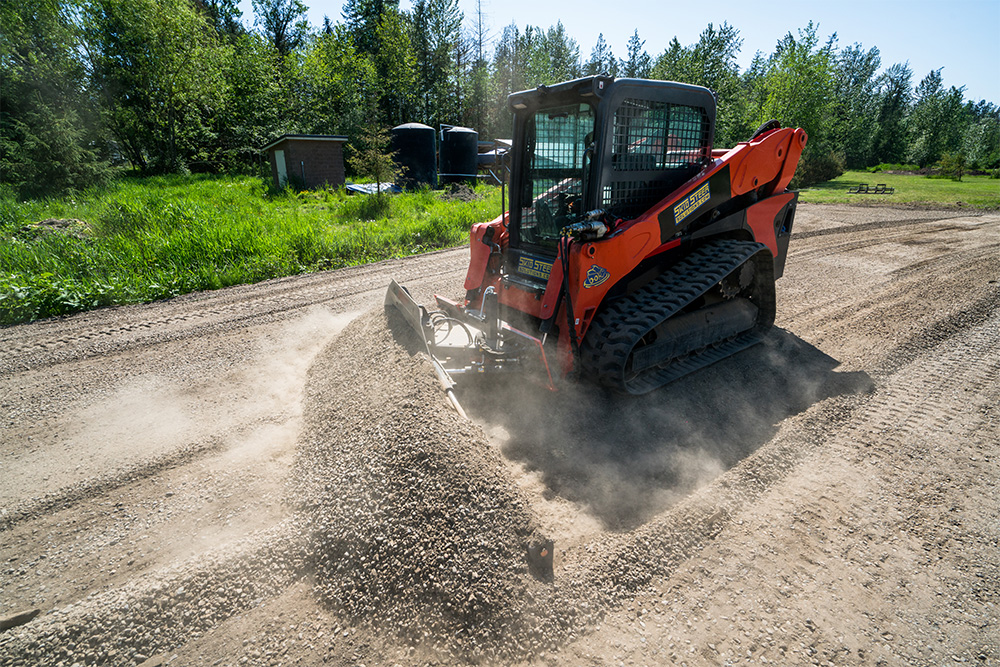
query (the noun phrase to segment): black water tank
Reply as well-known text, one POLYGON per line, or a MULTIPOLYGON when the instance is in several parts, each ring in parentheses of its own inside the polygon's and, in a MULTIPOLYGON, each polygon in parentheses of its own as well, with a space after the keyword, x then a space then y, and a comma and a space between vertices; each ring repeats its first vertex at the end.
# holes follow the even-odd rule
POLYGON ((474 130, 462 127, 451 127, 443 131, 441 143, 440 170, 440 177, 441 183, 471 182, 475 181, 477 171, 478 133, 474 130))
POLYGON ((393 128, 390 133, 391 137, 391 150, 395 152, 395 160, 402 170, 402 180, 406 187, 413 188, 425 183, 433 187, 437 186, 435 132, 433 128, 419 123, 407 123, 393 128))

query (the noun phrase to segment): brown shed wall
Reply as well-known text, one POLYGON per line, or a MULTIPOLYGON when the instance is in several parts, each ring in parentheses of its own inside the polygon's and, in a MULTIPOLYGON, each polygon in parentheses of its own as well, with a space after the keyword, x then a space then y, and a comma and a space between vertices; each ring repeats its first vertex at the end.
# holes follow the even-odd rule
POLYGON ((268 151, 273 182, 279 187, 276 151, 283 150, 289 180, 299 182, 306 188, 316 188, 328 185, 336 187, 345 183, 345 173, 343 157, 343 142, 326 140, 306 140, 289 138, 271 147, 268 151))

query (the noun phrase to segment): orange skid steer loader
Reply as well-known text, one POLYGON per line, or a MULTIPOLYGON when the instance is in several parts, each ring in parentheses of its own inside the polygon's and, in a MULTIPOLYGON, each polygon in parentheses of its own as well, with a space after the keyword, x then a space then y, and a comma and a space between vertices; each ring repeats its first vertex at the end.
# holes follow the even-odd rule
POLYGON ((511 94, 508 103, 514 115, 509 212, 471 228, 471 257, 460 303, 437 296, 438 309, 432 312, 419 305, 394 281, 387 290, 386 307, 397 309, 426 342, 429 354, 447 390, 459 374, 517 370, 533 373, 553 388, 567 378, 587 380, 626 394, 642 394, 757 343, 775 320, 775 280, 782 275, 799 194, 787 189, 807 139, 804 130, 783 128, 774 120, 763 125, 746 141, 730 149, 714 149, 715 98, 709 89, 682 83, 594 76, 511 94))

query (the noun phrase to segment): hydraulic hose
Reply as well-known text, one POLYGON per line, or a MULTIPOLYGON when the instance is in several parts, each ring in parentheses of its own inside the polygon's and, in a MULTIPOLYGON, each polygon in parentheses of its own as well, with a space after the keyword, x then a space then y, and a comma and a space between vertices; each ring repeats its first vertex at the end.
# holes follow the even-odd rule
POLYGON ((567 317, 568 334, 571 346, 573 361, 572 373, 580 373, 580 352, 574 318, 574 313, 568 275, 569 269, 569 254, 573 238, 564 235, 560 240, 560 254, 563 272, 562 279, 562 285, 567 317))

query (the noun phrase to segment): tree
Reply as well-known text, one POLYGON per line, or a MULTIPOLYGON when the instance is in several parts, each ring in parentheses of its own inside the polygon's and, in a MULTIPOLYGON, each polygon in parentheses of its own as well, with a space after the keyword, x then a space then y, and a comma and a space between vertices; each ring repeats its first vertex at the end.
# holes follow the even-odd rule
POLYGON ((414 69, 414 58, 408 35, 401 15, 394 9, 385 11, 378 24, 376 31, 376 40, 379 46, 373 59, 379 90, 379 106, 384 122, 394 125, 407 121, 410 112, 414 85, 416 81, 414 69))
POLYGON ((692 74, 692 56, 691 49, 683 47, 675 35, 669 43, 667 48, 661 55, 657 57, 651 69, 651 77, 662 80, 686 82, 692 74))
POLYGON ((79 57, 79 31, 73 20, 77 8, 74 3, 28 0, 20 3, 3 3, 0 7, 0 113, 0 178, 24 197, 37 196, 72 188, 80 189, 103 180, 107 176, 106 145, 92 100, 85 94, 86 74, 84 64, 79 57))
POLYGON ((900 163, 905 159, 909 140, 905 123, 911 100, 911 86, 912 72, 907 64, 897 64, 890 67, 878 78, 874 103, 876 107, 874 119, 871 153, 871 160, 874 164, 887 163, 900 163))
POLYGON ((494 51, 490 84, 490 106, 487 125, 494 136, 511 136, 511 115, 506 103, 507 97, 511 92, 532 88, 539 85, 555 83, 580 76, 581 70, 578 45, 566 32, 561 22, 545 31, 533 26, 525 26, 523 32, 513 23, 505 27, 494 51))
POLYGON ((817 34, 817 25, 810 21, 805 29, 798 31, 798 39, 789 33, 778 42, 775 52, 767 61, 766 68, 760 81, 765 97, 757 123, 777 118, 784 126, 801 126, 809 136, 809 141, 804 151, 793 184, 796 188, 834 178, 844 171, 843 157, 837 150, 832 129, 834 104, 833 93, 835 63, 834 50, 835 34, 821 47, 817 34))
POLYGON ((456 54, 461 38, 462 15, 459 9, 457 0, 415 0, 412 16, 413 28, 412 33, 416 82, 416 97, 423 121, 433 126, 442 123, 455 123, 461 107, 455 91, 459 73, 456 54))
POLYGON ((229 50, 188 0, 92 0, 84 7, 83 16, 86 53, 94 88, 100 93, 104 118, 116 139, 120 150, 141 170, 161 172, 183 170, 188 160, 206 158, 203 148, 215 141, 214 121, 225 99, 226 83, 223 74, 229 50))
POLYGON ((939 163, 941 175, 960 182, 966 170, 966 160, 964 155, 960 153, 952 153, 950 152, 943 155, 939 163))
POLYGON ((388 151, 390 140, 388 130, 376 125, 369 125, 359 138, 357 147, 348 159, 348 164, 355 172, 370 178, 377 184, 375 193, 368 196, 368 204, 364 216, 372 219, 384 216, 388 212, 391 202, 388 190, 383 190, 381 185, 393 183, 399 176, 401 171, 395 160, 394 154, 388 151))
POLYGON ((995 169, 1000 167, 1000 111, 997 106, 984 100, 973 107, 972 114, 974 120, 970 123, 964 139, 962 151, 966 156, 971 167, 981 169, 995 169))
POLYGON ((833 83, 834 113, 833 141, 844 154, 846 166, 850 168, 863 168, 871 164, 874 129, 878 112, 877 81, 876 73, 881 68, 881 61, 877 47, 866 51, 859 43, 841 51, 837 56, 833 83))
POLYGON ((476 12, 470 40, 474 59, 468 75, 470 94, 467 105, 468 112, 463 115, 468 119, 464 122, 481 131, 483 130, 486 117, 487 92, 489 80, 489 64, 486 58, 486 35, 485 14, 482 7, 482 0, 476 0, 476 12))
POLYGON ((379 184, 392 183, 398 176, 400 171, 393 154, 388 149, 390 139, 388 131, 384 128, 374 125, 369 125, 364 130, 359 141, 360 146, 349 159, 349 164, 353 170, 370 178, 379 184))
POLYGON ((512 115, 507 106, 507 98, 510 93, 534 86, 539 83, 536 72, 540 59, 536 57, 534 52, 537 48, 537 29, 526 25, 523 34, 516 24, 512 23, 505 27, 494 51, 492 85, 492 103, 490 107, 490 123, 494 136, 510 137, 512 130, 512 115))
POLYGON ((555 83, 576 78, 581 74, 579 46, 575 40, 568 36, 562 23, 558 21, 556 25, 549 28, 542 39, 540 47, 549 57, 548 70, 545 74, 543 83, 555 83))
POLYGON ((652 59, 643 49, 645 41, 640 39, 636 29, 634 33, 629 40, 627 46, 627 58, 619 62, 619 70, 623 77, 634 78, 648 78, 652 68, 652 59))
POLYGON ((523 56, 520 31, 516 24, 512 23, 503 29, 501 36, 494 49, 489 90, 489 98, 487 126, 493 136, 510 137, 512 129, 511 121, 512 117, 507 107, 506 100, 509 93, 525 88, 523 56))
POLYGON ((717 30, 711 22, 700 35, 698 42, 690 47, 682 47, 675 36, 666 50, 656 60, 651 72, 653 78, 683 82, 707 87, 715 93, 717 98, 716 144, 727 146, 745 138, 753 128, 746 128, 742 120, 745 114, 743 104, 744 96, 739 77, 739 69, 736 61, 742 42, 736 29, 724 22, 717 30))
POLYGON ((246 33, 235 40, 224 69, 226 83, 224 101, 218 119, 220 123, 218 134, 219 159, 231 171, 245 170, 257 163, 260 155, 260 148, 280 134, 300 129, 295 123, 301 112, 289 114, 287 100, 289 96, 281 75, 279 56, 271 43, 258 33, 246 33))
POLYGON ((308 23, 306 19, 307 6, 300 0, 253 0, 254 11, 257 16, 257 22, 261 27, 265 35, 273 45, 279 54, 283 58, 303 45, 308 34, 308 23))
POLYGON ((544 47, 545 33, 537 26, 526 26, 520 48, 523 54, 525 65, 524 72, 525 88, 532 88, 544 84, 556 82, 550 77, 551 69, 550 58, 544 47))
POLYGON ((605 41, 602 33, 600 33, 597 42, 591 52, 590 58, 583 67, 583 73, 586 75, 596 75, 605 74, 611 76, 617 76, 618 72, 618 61, 615 57, 610 47, 605 41))
POLYGON ((908 158, 921 166, 936 163, 945 152, 960 150, 968 121, 963 106, 963 88, 944 89, 941 68, 930 72, 917 86, 915 103, 908 120, 911 141, 908 158))
POLYGON ((815 23, 810 22, 805 29, 798 31, 798 39, 789 33, 779 42, 774 53, 768 61, 764 82, 766 98, 762 114, 757 118, 758 122, 763 122, 772 118, 777 119, 785 126, 800 126, 810 135, 807 149, 816 152, 827 152, 833 149, 832 143, 833 94, 835 63, 833 48, 835 35, 824 45, 820 46, 815 23))
POLYGON ((344 25, 339 24, 332 27, 330 34, 321 34, 305 52, 294 97, 299 101, 298 113, 302 130, 311 133, 342 134, 352 138, 361 133, 371 120, 370 116, 376 112, 380 89, 374 64, 368 56, 357 51, 352 37, 344 25))
POLYGON ((359 52, 373 55, 379 46, 377 39, 377 28, 383 14, 390 10, 398 12, 399 0, 347 0, 343 7, 342 14, 348 30, 355 40, 355 45, 359 52))
POLYGON ((205 15, 210 25, 215 29, 218 34, 234 39, 246 33, 246 30, 241 21, 242 12, 240 11, 236 0, 193 0, 195 4, 205 15))

